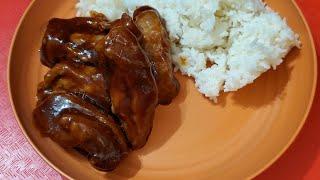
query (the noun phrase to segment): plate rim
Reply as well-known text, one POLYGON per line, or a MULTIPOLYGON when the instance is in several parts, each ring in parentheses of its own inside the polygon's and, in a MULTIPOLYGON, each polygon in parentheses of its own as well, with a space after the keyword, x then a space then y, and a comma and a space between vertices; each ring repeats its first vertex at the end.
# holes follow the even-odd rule
POLYGON ((297 138, 305 124, 309 116, 311 109, 313 106, 315 98, 316 90, 317 90, 318 78, 318 61, 314 38, 310 27, 301 9, 295 0, 291 0, 291 1, 296 9, 298 11, 299 15, 303 21, 303 23, 306 28, 308 33, 308 37, 310 38, 312 51, 313 53, 313 57, 315 65, 313 71, 314 69, 314 82, 312 90, 311 98, 308 104, 307 110, 304 115, 303 119, 293 135, 288 142, 282 149, 283 150, 279 151, 275 157, 269 160, 270 161, 258 171, 247 178, 249 179, 253 179, 273 165, 289 148, 297 138))
MULTIPOLYGON (((318 81, 318 60, 316 51, 315 42, 311 29, 302 11, 298 5, 295 0, 290 0, 299 14, 307 31, 310 40, 312 53, 314 64, 314 75, 313 79, 314 79, 313 85, 311 93, 311 97, 302 120, 299 125, 290 139, 282 149, 267 163, 262 167, 254 173, 245 179, 253 179, 266 170, 271 166, 286 152, 296 139, 299 134, 304 126, 309 116, 311 109, 313 106, 317 87, 318 81)), ((74 179, 69 175, 48 160, 31 140, 29 136, 27 135, 26 130, 22 124, 19 117, 13 100, 12 91, 11 75, 12 61, 12 56, 14 47, 17 39, 17 35, 21 28, 22 24, 26 17, 29 13, 34 4, 38 0, 32 0, 28 6, 25 10, 18 23, 15 30, 11 43, 8 57, 7 62, 8 62, 7 67, 7 85, 9 94, 10 104, 14 114, 15 120, 18 124, 20 129, 23 133, 24 136, 37 154, 51 167, 61 175, 68 179, 74 179)))
POLYGON ((32 141, 26 132, 26 130, 22 124, 18 115, 14 101, 13 102, 12 89, 11 76, 12 58, 13 50, 16 43, 17 37, 17 35, 21 28, 23 22, 26 17, 35 3, 36 0, 31 0, 30 4, 28 5, 20 19, 16 27, 13 37, 11 41, 9 52, 7 68, 7 85, 9 93, 10 104, 14 114, 15 120, 18 124, 18 125, 24 136, 32 147, 35 152, 51 167, 61 175, 66 178, 69 179, 74 179, 69 175, 48 160, 38 148, 32 141))

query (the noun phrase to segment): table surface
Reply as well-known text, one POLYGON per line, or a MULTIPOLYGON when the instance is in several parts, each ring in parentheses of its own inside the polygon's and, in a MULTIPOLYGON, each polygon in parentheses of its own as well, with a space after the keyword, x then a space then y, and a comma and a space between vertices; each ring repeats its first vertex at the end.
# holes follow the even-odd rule
MULTIPOLYGON (((31 0, 1 0, 0 13, 0 104, 0 179, 63 179, 60 175, 42 160, 36 153, 24 137, 15 120, 8 97, 6 72, 9 47, 16 27, 24 11, 27 7, 31 0)), ((318 114, 320 106, 320 85, 318 82, 317 92, 312 110, 304 127, 298 137, 295 141, 280 159, 264 172, 256 178, 257 180, 280 179, 288 179, 293 180, 297 179, 316 180, 320 179, 320 139, 318 133, 320 133, 320 115, 318 114)), ((314 36, 319 60, 320 50, 320 0, 296 0, 303 12, 310 26, 314 36)))

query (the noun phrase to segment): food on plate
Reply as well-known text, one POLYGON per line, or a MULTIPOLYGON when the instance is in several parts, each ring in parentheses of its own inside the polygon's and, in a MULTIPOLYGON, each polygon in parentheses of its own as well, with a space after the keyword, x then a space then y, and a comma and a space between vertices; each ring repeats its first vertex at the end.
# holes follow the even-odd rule
POLYGON ((142 147, 146 142, 152 128, 155 109, 158 103, 158 89, 155 80, 150 62, 139 43, 137 38, 127 26, 116 26, 110 29, 110 31, 105 39, 105 49, 106 63, 108 63, 110 71, 110 93, 113 113, 121 120, 121 126, 124 130, 131 146, 135 149, 142 147))
POLYGON ((193 77, 196 85, 200 92, 210 99, 216 100, 221 91, 227 92, 231 91, 235 91, 251 83, 263 73, 272 68, 274 69, 283 62, 283 59, 292 48, 300 46, 300 42, 298 37, 281 17, 267 6, 260 0, 200 0, 196 1, 190 0, 172 0, 168 1, 160 0, 79 0, 77 7, 79 16, 87 16, 93 10, 105 14, 111 20, 119 18, 124 11, 133 15, 136 8, 141 6, 148 5, 157 9, 166 22, 166 26, 168 30, 172 51, 173 61, 176 68, 186 75, 193 77))
POLYGON ((128 14, 124 13, 121 17, 121 18, 116 20, 112 22, 110 22, 112 28, 121 27, 125 27, 129 29, 136 37, 139 41, 139 43, 142 37, 142 35, 140 31, 136 25, 133 21, 133 20, 128 14))
MULTIPOLYGON (((173 98, 177 96, 179 89, 179 83, 173 75, 172 62, 170 54, 171 49, 167 44, 156 45, 162 42, 147 42, 143 39, 148 32, 141 31, 131 17, 124 13, 121 18, 111 22, 102 14, 92 12, 90 17, 80 17, 69 19, 61 19, 55 18, 50 20, 45 33, 40 51, 42 64, 50 68, 43 80, 38 86, 37 97, 38 101, 33 113, 36 125, 43 135, 49 137, 63 147, 75 149, 88 157, 90 163, 96 168, 103 171, 109 171, 114 170, 130 151, 138 149, 145 145, 152 130, 154 114, 158 104, 170 104, 173 98), (171 81, 158 85, 156 79, 161 76, 175 81, 175 86, 172 90, 171 81), (146 46, 159 46, 165 62, 160 65, 157 61, 161 58, 152 48, 146 46), (159 85, 166 90, 160 94, 158 90, 159 85), (165 101, 158 101, 159 97, 166 97, 165 101)), ((162 23, 161 28, 153 30, 161 41, 167 42, 166 30, 162 23)), ((152 12, 157 14, 157 21, 161 19, 153 8, 152 12)))
POLYGON ((78 17, 70 19, 62 19, 54 18, 50 20, 45 33, 40 51, 41 53, 41 62, 45 65, 51 68, 62 59, 65 59, 86 64, 97 65, 99 57, 95 49, 95 44, 102 38, 106 35, 108 26, 107 20, 100 15, 96 13, 91 17, 78 17))
POLYGON ((37 93, 38 103, 33 113, 35 122, 41 133, 50 138, 65 148, 73 148, 87 156, 91 164, 96 168, 103 171, 110 171, 116 168, 130 151, 139 149, 145 145, 152 130, 154 114, 158 105, 169 105, 178 94, 180 89, 180 85, 173 72, 174 68, 195 79, 195 83, 201 93, 213 100, 217 98, 221 91, 235 91, 252 82, 264 72, 281 64, 287 53, 295 46, 300 47, 299 37, 293 32, 282 18, 259 0, 216 0, 182 1, 178 0, 166 1, 142 0, 80 0, 77 6, 79 15, 89 16, 69 19, 62 19, 54 18, 50 20, 45 33, 40 51, 42 64, 50 68, 43 81, 39 84, 37 93))
POLYGON ((111 101, 108 93, 107 80, 104 76, 102 71, 95 67, 85 65, 78 63, 72 63, 68 61, 62 61, 54 66, 44 77, 44 81, 39 84, 37 96, 39 101, 41 101, 49 95, 59 92, 60 93, 72 93, 91 102, 93 104, 107 112, 111 107, 111 101))
POLYGON ((49 95, 44 99, 38 103, 37 107, 34 111, 34 117, 38 126, 42 133, 49 137, 63 147, 68 148, 76 148, 86 153, 91 164, 98 169, 108 171, 115 169, 120 162, 127 154, 129 150, 124 135, 114 119, 114 118, 84 99, 70 93, 61 93, 57 92, 49 95))
POLYGON ((157 83, 159 91, 159 104, 170 104, 173 98, 177 96, 180 88, 179 83, 175 77, 173 73, 173 68, 170 42, 168 33, 165 26, 165 22, 161 18, 158 12, 154 9, 148 6, 142 6, 135 11, 133 17, 135 23, 141 32, 142 34, 142 45, 148 55, 150 60, 154 65, 156 69, 157 74, 155 76, 157 83))

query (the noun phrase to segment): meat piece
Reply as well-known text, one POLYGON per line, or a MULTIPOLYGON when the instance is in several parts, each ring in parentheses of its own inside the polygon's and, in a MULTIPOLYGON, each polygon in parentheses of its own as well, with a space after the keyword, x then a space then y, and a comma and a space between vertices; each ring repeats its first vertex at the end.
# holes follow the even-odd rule
POLYGON ((159 14, 156 10, 148 6, 144 6, 137 9, 134 13, 134 21, 137 26, 142 34, 142 45, 148 56, 151 62, 155 66, 157 74, 155 76, 157 83, 159 91, 159 104, 168 105, 177 95, 180 89, 180 85, 175 76, 174 78, 171 52, 171 48, 167 30, 162 19, 159 14))
POLYGON ((122 124, 121 126, 124 130, 133 149, 138 149, 145 145, 152 128, 154 115, 158 100, 158 92, 157 87, 148 58, 140 46, 136 37, 127 26, 119 26, 111 29, 109 33, 106 37, 105 48, 106 63, 110 64, 111 73, 110 78, 110 94, 113 112, 121 119, 122 124))
POLYGON ((89 18, 57 19, 50 20, 41 46, 41 62, 52 69, 45 76, 44 80, 38 87, 38 102, 33 114, 37 126, 44 135, 50 138, 65 148, 73 148, 86 155, 93 166, 99 170, 110 171, 114 169, 129 151, 138 149, 144 146, 151 132, 155 110, 158 104, 169 104, 179 91, 179 84, 173 75, 168 34, 162 21, 156 10, 149 7, 142 7, 135 12, 135 22, 128 14, 123 14, 121 19, 109 23, 103 14, 94 13, 89 18))
POLYGON ((112 28, 121 27, 125 27, 129 29, 136 37, 139 41, 142 37, 142 35, 140 31, 136 25, 135 24, 133 20, 128 14, 124 13, 121 17, 121 18, 114 21, 110 23, 110 27, 112 28))
POLYGON ((44 135, 49 137, 62 146, 66 148, 77 148, 87 153, 90 163, 98 169, 106 171, 110 171, 116 168, 119 163, 128 153, 128 149, 125 137, 113 119, 100 111, 94 106, 73 95, 67 94, 51 94, 38 104, 33 113, 36 124, 44 135))
POLYGON ((42 64, 51 68, 57 63, 61 60, 72 60, 76 62, 93 65, 97 65, 98 63, 99 56, 95 49, 95 43, 102 39, 107 33, 109 27, 109 23, 100 15, 100 18, 88 17, 78 17, 70 19, 62 19, 54 18, 50 20, 45 33, 40 51, 41 55, 41 60, 42 64), (87 36, 83 39, 83 35, 79 37, 77 34, 86 34, 87 36))
POLYGON ((111 103, 109 95, 109 80, 105 78, 102 71, 98 68, 90 66, 86 66, 82 64, 74 63, 67 61, 62 61, 61 63, 57 64, 45 75, 44 80, 38 87, 38 92, 37 96, 39 101, 41 101, 47 96, 51 94, 58 93, 72 93, 95 105, 106 112, 109 112, 111 107, 111 103))

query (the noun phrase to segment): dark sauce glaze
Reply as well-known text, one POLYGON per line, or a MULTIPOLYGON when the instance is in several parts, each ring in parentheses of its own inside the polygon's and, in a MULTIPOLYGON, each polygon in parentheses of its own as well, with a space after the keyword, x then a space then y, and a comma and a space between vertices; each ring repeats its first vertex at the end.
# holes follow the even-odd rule
POLYGON ((92 165, 101 170, 105 170, 107 171, 115 169, 121 160, 126 156, 128 149, 124 135, 117 126, 112 118, 89 103, 87 103, 80 98, 71 94, 58 94, 50 94, 38 105, 33 114, 37 125, 44 135, 48 136, 63 147, 70 148, 77 147, 88 153, 88 158, 92 165))
POLYGON ((80 63, 91 65, 97 65, 98 63, 99 56, 95 49, 95 43, 100 40, 103 36, 107 34, 109 27, 109 25, 106 19, 90 17, 78 17, 70 19, 61 19, 55 18, 50 20, 48 24, 47 29, 45 33, 40 51, 41 55, 41 60, 42 64, 51 68, 62 59, 65 59, 80 63), (88 36, 77 37, 77 34, 85 34, 88 36), (71 41, 75 39, 78 41, 71 41))
POLYGON ((137 149, 145 145, 152 128, 154 115, 158 100, 158 91, 156 83, 152 73, 152 71, 149 60, 140 46, 136 37, 127 27, 116 27, 111 29, 106 38, 106 49, 105 53, 109 64, 111 64, 112 70, 110 89, 110 94, 112 103, 113 111, 122 121, 122 127, 124 128, 131 145, 132 145, 133 149, 137 149))
POLYGON ((108 22, 107 18, 101 14, 93 13, 91 17, 80 17, 69 19, 59 19, 55 18, 50 20, 45 33, 40 51, 42 64, 52 69, 45 75, 44 81, 39 84, 37 94, 38 102, 33 114, 37 127, 44 136, 49 137, 63 147, 75 149, 88 157, 90 163, 99 170, 108 171, 114 170, 130 151, 138 149, 145 145, 151 132, 156 108, 158 104, 169 104, 179 91, 179 84, 173 75, 168 35, 163 22, 157 12, 153 8, 142 7, 135 12, 135 22, 128 14, 123 14, 121 18, 112 22, 108 22), (150 29, 144 29, 146 25, 143 21, 150 23, 150 29))
POLYGON ((39 84, 37 97, 39 102, 40 101, 49 95, 57 92, 64 93, 72 93, 93 104, 102 109, 106 112, 109 112, 111 107, 111 101, 108 93, 109 91, 107 84, 109 84, 105 78, 103 72, 98 68, 77 63, 72 63, 69 61, 62 61, 55 65, 45 76, 43 82, 39 84))
POLYGON ((135 10, 133 17, 135 23, 142 34, 142 39, 141 43, 149 58, 151 62, 154 66, 157 73, 155 76, 157 84, 159 91, 159 104, 166 105, 170 104, 175 97, 177 96, 180 89, 180 85, 178 81, 175 77, 173 73, 173 69, 170 42, 168 33, 166 29, 164 21, 156 10, 148 6, 143 6, 135 10))

